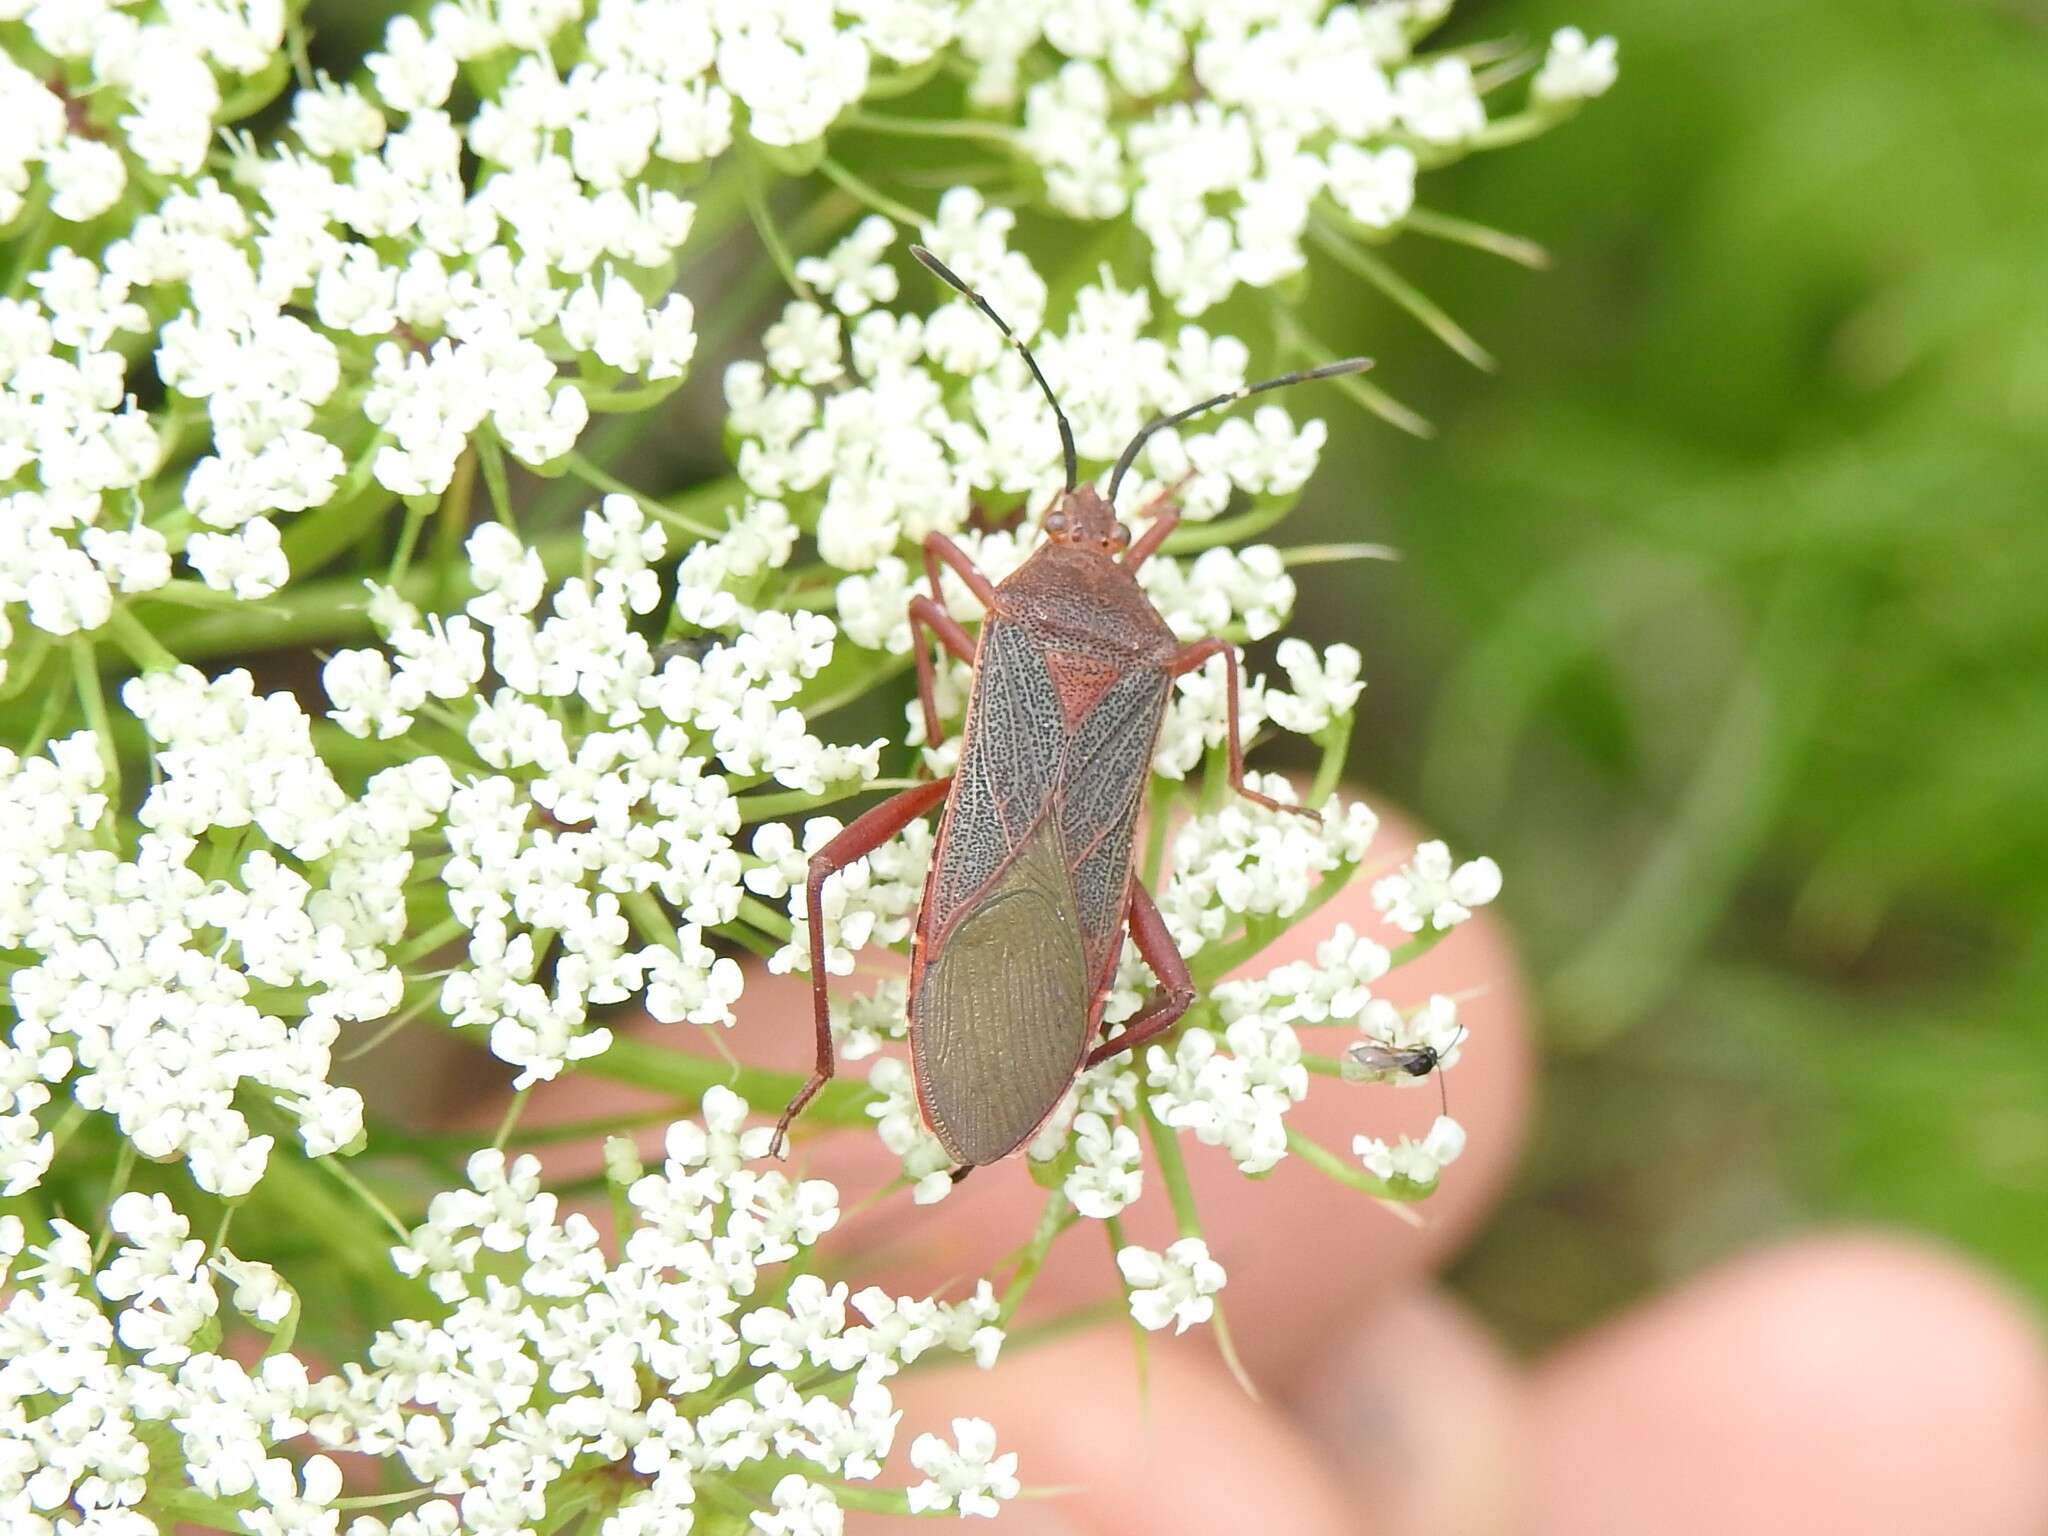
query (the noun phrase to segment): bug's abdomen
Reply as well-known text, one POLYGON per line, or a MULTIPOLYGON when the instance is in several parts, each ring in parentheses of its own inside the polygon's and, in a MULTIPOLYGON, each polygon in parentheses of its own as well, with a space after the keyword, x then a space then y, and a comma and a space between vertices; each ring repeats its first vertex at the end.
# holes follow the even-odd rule
POLYGON ((967 1166, 991 1163, 1012 1152, 1037 1129, 1071 1083, 1085 1052, 1093 996, 1072 881, 1062 856, 1057 822, 1049 816, 1027 837, 1003 870, 952 924, 926 961, 910 1006, 920 1100, 932 1130, 953 1157, 967 1166))

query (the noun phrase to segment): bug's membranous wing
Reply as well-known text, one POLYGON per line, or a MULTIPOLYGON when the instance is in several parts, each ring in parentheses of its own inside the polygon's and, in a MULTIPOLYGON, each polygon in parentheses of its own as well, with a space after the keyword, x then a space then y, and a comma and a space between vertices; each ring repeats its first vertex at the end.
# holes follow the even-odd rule
POLYGON ((936 948, 913 1000, 920 1096, 935 1134, 953 1157, 963 1164, 981 1165, 1004 1157, 1034 1132, 1069 1085, 1083 1055, 1091 1010, 1090 981, 1077 925, 1072 885, 1053 818, 1046 817, 936 948))

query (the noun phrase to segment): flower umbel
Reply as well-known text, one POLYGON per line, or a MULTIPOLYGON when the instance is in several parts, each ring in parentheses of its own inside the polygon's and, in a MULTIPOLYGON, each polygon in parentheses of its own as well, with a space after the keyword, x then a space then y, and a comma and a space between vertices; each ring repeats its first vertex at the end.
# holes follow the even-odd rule
MULTIPOLYGON (((1423 1195, 1464 1142, 1446 1118, 1420 1144, 1359 1135, 1355 1163, 1303 1144, 1287 1119, 1320 1076, 1334 1093, 1360 1040, 1454 1064, 1467 1038, 1450 999, 1397 1009, 1384 979, 1498 894, 1499 870, 1428 843, 1372 888, 1393 932, 1335 935, 1308 961, 1225 982, 1368 864, 1377 819, 1337 789, 1366 668, 1357 648, 1290 639, 1296 565, 1358 552, 1266 542, 1318 467, 1331 395, 1287 394, 1149 436, 1116 499, 1127 521, 1169 494, 1186 521, 1141 570, 1142 592, 1176 636, 1240 648, 1239 731, 1300 737, 1319 766, 1306 786, 1253 772, 1248 787, 1320 821, 1226 795, 1225 658, 1177 679, 1144 781, 1137 864, 1198 993, 1177 1034, 1083 1072, 1028 1148, 1047 1206, 999 1292, 894 1297, 817 1243, 839 1222, 841 1191, 762 1161, 787 1078, 716 1054, 760 973, 810 970, 810 859, 880 793, 953 771, 971 676, 942 656, 931 689, 944 742, 909 693, 921 540, 945 533, 994 581, 1029 559, 1063 471, 1051 408, 988 318, 905 259, 917 238, 993 303, 1057 390, 1091 482, 1153 416, 1328 357, 1301 285, 1360 282, 1476 351, 1379 253, 1396 238, 1507 239, 1428 211, 1430 171, 1561 123, 1614 82, 1615 44, 1562 28, 1542 55, 1484 65, 1427 43, 1447 4, 1283 6, 529 0, 406 7, 359 58, 314 3, 0 5, 0 238, 0 917, 8 1021, 0 1048, 1 1522, 9 1531, 226 1529, 415 1536, 569 1528, 649 1536, 729 1514, 772 1536, 841 1530, 841 1505, 988 1516, 1019 1493, 1016 1461, 977 1418, 911 1440, 905 1493, 872 1488, 896 1448, 895 1373, 936 1349, 992 1363, 1048 1249, 1072 1224, 1117 1221, 1155 1177, 1174 1201, 1181 1239, 1116 1257, 1143 1326, 1224 1325, 1181 1143, 1221 1146, 1248 1176, 1309 1150, 1324 1173, 1393 1200, 1423 1195), (398 1104, 446 1039, 475 1042, 465 1080, 513 1095, 491 1136, 398 1104), (656 1106, 564 1132, 528 1126, 530 1095, 575 1072, 638 1079, 656 1106), (534 1154, 570 1136, 606 1146, 602 1178, 534 1154), (897 152, 907 138, 946 147, 935 181, 897 152), (1123 231, 1136 260, 1099 265, 1095 235, 1123 231), (1255 306, 1246 337, 1217 324, 1233 295, 1255 306)), ((819 939, 846 1076, 798 1124, 873 1130, 917 1204, 954 1188, 903 1049, 910 987, 861 957, 911 946, 937 837, 923 822, 823 881, 819 939)), ((1140 1015, 1157 980, 1125 944, 1100 1012, 1112 1034, 1140 1015)), ((1409 428, 1420 419, 1362 378, 1340 380, 1353 402, 1409 428)), ((970 630, 981 605, 950 573, 929 595, 970 630)))

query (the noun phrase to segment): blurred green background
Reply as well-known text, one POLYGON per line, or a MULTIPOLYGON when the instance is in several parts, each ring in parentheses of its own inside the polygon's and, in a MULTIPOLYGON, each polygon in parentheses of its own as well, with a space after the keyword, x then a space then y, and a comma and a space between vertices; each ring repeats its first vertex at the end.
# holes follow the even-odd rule
POLYGON ((1497 855, 1542 1006, 1550 1065, 1531 1158, 1513 1198, 1459 1269, 1459 1282, 1511 1335, 1532 1346, 1713 1256, 1825 1218, 1894 1222, 1949 1238, 2048 1299, 2048 6, 1956 0, 1467 0, 1444 40, 1543 36, 1566 20, 1622 39, 1622 80, 1579 120, 1529 148, 1481 157, 1424 181, 1427 204, 1541 240, 1555 256, 1546 275, 1411 237, 1388 256, 1498 356, 1487 378, 1335 269, 1315 273, 1316 305, 1355 293, 1353 333, 1324 339, 1378 356, 1377 382, 1434 418, 1437 439, 1412 443, 1359 415, 1337 416, 1314 507, 1289 532, 1387 540, 1404 563, 1305 570, 1299 629, 1365 649, 1358 773, 1462 845, 1497 855))

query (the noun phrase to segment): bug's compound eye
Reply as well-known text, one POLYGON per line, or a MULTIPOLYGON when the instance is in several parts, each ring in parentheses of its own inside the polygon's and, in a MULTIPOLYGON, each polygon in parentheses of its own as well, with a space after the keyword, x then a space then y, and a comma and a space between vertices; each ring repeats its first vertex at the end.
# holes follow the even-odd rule
POLYGON ((1066 531, 1069 520, 1066 513, 1057 509, 1048 513, 1044 521, 1044 528, 1049 535, 1058 536, 1066 531))
POLYGON ((1110 545, 1120 551, 1126 549, 1131 541, 1130 529, 1121 524, 1117 524, 1109 538, 1110 545))

